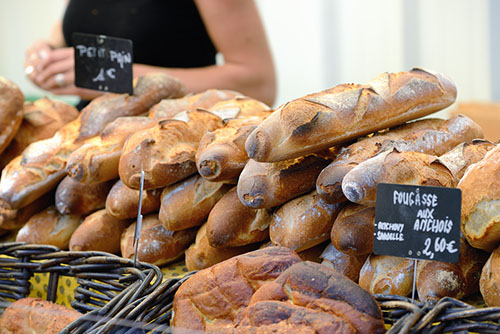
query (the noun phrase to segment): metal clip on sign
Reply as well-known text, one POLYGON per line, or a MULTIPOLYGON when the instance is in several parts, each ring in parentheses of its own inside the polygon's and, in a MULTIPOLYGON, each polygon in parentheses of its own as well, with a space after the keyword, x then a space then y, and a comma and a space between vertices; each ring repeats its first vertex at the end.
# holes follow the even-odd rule
POLYGON ((140 190, 139 197, 138 210, 136 226, 135 225, 134 241, 133 245, 135 246, 134 259, 134 267, 137 267, 136 262, 137 264, 137 257, 139 241, 142 224, 143 215, 142 214, 142 201, 144 185, 144 172, 141 164, 141 169, 140 190))

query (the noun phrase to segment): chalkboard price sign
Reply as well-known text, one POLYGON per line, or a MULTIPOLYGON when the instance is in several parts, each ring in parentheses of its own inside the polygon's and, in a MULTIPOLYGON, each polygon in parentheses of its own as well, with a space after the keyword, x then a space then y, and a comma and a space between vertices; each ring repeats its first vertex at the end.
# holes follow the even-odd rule
POLYGON ((451 188, 389 184, 382 183, 377 185, 377 193, 374 234, 374 254, 389 255, 409 258, 440 261, 445 262, 457 262, 459 257, 460 227, 461 199, 461 189, 451 188))
POLYGON ((133 47, 131 40, 100 35, 96 35, 79 33, 74 33, 72 36, 74 48, 75 68, 75 85, 78 87, 87 88, 101 91, 119 93, 133 93, 132 79, 133 47))

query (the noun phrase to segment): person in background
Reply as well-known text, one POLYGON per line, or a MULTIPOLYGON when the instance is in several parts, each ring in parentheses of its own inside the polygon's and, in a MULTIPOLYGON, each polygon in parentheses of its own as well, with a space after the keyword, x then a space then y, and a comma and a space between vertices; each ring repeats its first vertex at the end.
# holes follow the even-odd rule
POLYGON ((272 106, 276 93, 276 83, 275 72, 271 53, 257 8, 253 0, 187 0, 175 1, 153 0, 69 0, 63 18, 55 25, 49 38, 37 41, 26 50, 25 71, 31 81, 41 88, 57 95, 77 95, 83 100, 90 100, 102 94, 102 92, 75 87, 74 81, 74 50, 71 43, 72 32, 78 32, 132 39, 134 55, 133 76, 137 77, 149 72, 164 72, 181 80, 185 85, 188 92, 198 93, 209 89, 227 89, 234 90, 272 106), (216 53, 223 55, 223 64, 216 65, 216 53))

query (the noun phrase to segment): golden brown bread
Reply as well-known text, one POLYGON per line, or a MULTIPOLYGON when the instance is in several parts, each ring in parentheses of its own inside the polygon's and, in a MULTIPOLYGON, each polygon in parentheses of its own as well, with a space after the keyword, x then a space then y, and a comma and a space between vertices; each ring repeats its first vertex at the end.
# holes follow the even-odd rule
POLYGON ((80 224, 82 219, 82 215, 63 215, 58 212, 54 206, 51 206, 46 209, 32 216, 27 222, 19 231, 16 238, 16 242, 25 242, 31 244, 35 244, 52 245, 64 250, 68 249, 69 241, 73 233, 80 224))
POLYGON ((202 108, 206 109, 211 107, 218 102, 231 99, 237 96, 241 96, 243 94, 229 90, 222 90, 210 89, 197 94, 190 94, 183 97, 167 99, 161 101, 152 107, 149 111, 149 117, 156 120, 168 119, 173 117, 180 112, 185 111, 193 111, 198 108, 202 108))
POLYGON ((412 291, 414 268, 414 261, 406 258, 392 256, 371 254, 366 260, 359 274, 359 285, 364 289, 372 294, 392 294, 404 296, 408 296, 412 291))
POLYGON ((22 298, 9 305, 0 318, 0 334, 21 334, 25 333, 36 334, 56 334, 63 330, 68 325, 82 316, 81 312, 38 298, 22 298))
POLYGON ((210 245, 216 248, 238 247, 265 240, 269 238, 269 226, 271 219, 271 213, 265 209, 254 209, 245 206, 239 201, 235 186, 217 202, 208 215, 206 230, 207 237, 210 245))
POLYGON ((18 131, 23 118, 24 95, 15 83, 0 76, 0 153, 2 153, 7 147, 18 131))
POLYGON ((394 183, 414 185, 450 187, 455 187, 456 180, 449 169, 443 164, 439 160, 436 156, 418 152, 400 152, 395 149, 380 153, 380 154, 361 163, 346 174, 342 183, 342 189, 344 194, 349 201, 368 206, 375 206, 376 200, 376 188, 379 183, 394 183))
POLYGON ((173 315, 171 323, 176 334, 178 330, 195 331, 202 331, 217 330, 226 327, 234 327, 233 322, 246 307, 255 291, 264 284, 275 279, 284 271, 293 264, 301 261, 300 257, 289 249, 282 247, 269 247, 236 256, 196 273, 180 286, 175 295, 173 306, 173 315))
POLYGON ((271 208, 282 204, 301 195, 309 192, 314 189, 317 177, 321 171, 331 160, 326 158, 315 155, 309 155, 309 156, 272 163, 258 162, 254 160, 249 160, 240 175, 237 188, 239 199, 245 205, 252 208, 271 208))
POLYGON ((367 255, 373 252, 373 244, 375 209, 374 207, 367 207, 353 203, 349 203, 340 211, 332 227, 330 237, 335 248, 344 253, 355 256, 358 255, 367 255))
MULTIPOLYGON (((105 206, 106 210, 108 214, 118 219, 127 219, 137 217, 139 201, 139 190, 132 189, 128 187, 119 179, 112 187, 107 196, 105 206)), ((141 213, 144 215, 149 213, 156 212, 160 209, 160 197, 163 189, 159 188, 160 189, 143 190, 141 213)))
POLYGON ((498 177, 500 173, 500 145, 497 145, 489 151, 488 151, 483 159, 469 167, 460 181, 458 187, 462 192, 461 231, 471 246, 491 252, 500 244, 500 178, 498 177))
POLYGON ((137 116, 130 117, 119 117, 105 127, 101 134, 86 141, 84 145, 75 150, 69 157, 66 168, 68 175, 76 181, 87 184, 92 183, 97 183, 112 180, 118 178, 118 166, 119 160, 123 147, 127 138, 134 133, 140 130, 150 128, 157 124, 152 118, 137 116))
POLYGON ((66 174, 66 163, 71 153, 86 142, 84 141, 99 134, 108 123, 119 117, 143 114, 149 107, 163 98, 177 96, 181 87, 178 80, 165 75, 149 74, 139 78, 134 88, 134 95, 130 96, 126 94, 106 94, 91 101, 89 105, 83 109, 78 118, 62 127, 53 137, 33 143, 24 150, 22 155, 15 158, 3 169, 0 184, 0 197, 3 201, 2 206, 12 209, 23 207, 55 187, 66 174))
POLYGON ((45 194, 39 198, 22 208, 14 210, 5 209, 0 207, 0 227, 7 230, 16 230, 20 228, 35 214, 41 211, 54 204, 54 199, 55 195, 53 190, 50 192, 45 194))
POLYGON ((344 253, 340 251, 331 243, 329 243, 320 256, 323 260, 321 264, 331 268, 344 275, 353 281, 357 283, 359 280, 359 274, 363 265, 367 258, 369 254, 361 255, 349 255, 344 253))
POLYGON ((500 247, 497 247, 490 255, 488 259, 481 272, 480 280, 479 285, 481 294, 486 304, 491 307, 496 307, 500 306, 500 278, 499 273, 500 264, 499 260, 500 256, 500 247))
POLYGON ((291 266, 286 270, 275 280, 262 285, 253 295, 249 305, 250 306, 256 303, 270 300, 281 301, 335 315, 353 327, 356 333, 385 333, 385 328, 380 307, 374 298, 366 291, 345 276, 330 268, 314 262, 304 261, 291 266))
POLYGON ((327 90, 296 99, 282 105, 251 133, 246 143, 246 150, 250 158, 260 161, 279 161, 301 156, 321 150, 379 130, 400 125, 407 121, 421 117, 451 105, 456 100, 456 88, 453 82, 441 74, 419 69, 414 69, 410 71, 397 73, 384 73, 365 84, 351 84, 339 85, 327 90))
POLYGON ((437 302, 442 298, 447 296, 452 298, 461 299, 479 291, 479 280, 481 275, 481 271, 487 259, 489 254, 480 250, 475 249, 468 245, 465 239, 461 237, 459 249, 459 262, 453 263, 425 260, 418 261, 417 266, 416 287, 420 301, 437 302))
POLYGON ((79 182, 67 176, 59 183, 56 189, 55 198, 55 205, 57 210, 62 214, 75 214, 86 215, 97 210, 105 207, 105 204, 108 193, 113 185, 114 181, 108 181, 99 183, 85 184, 79 182))
POLYGON ((210 212, 219 200, 233 185, 220 182, 212 182, 204 179, 199 174, 193 176, 164 188, 161 194, 160 200, 159 219, 164 226, 169 230, 174 231, 181 230, 201 225, 205 222, 210 212))
POLYGON ((209 244, 206 232, 206 224, 203 224, 197 232, 195 242, 185 251, 185 263, 188 270, 191 271, 204 269, 235 256, 252 251, 258 248, 258 244, 252 244, 238 247, 218 248, 213 247, 209 244))
POLYGON ((221 127, 223 123, 221 118, 207 111, 194 111, 177 114, 177 118, 159 121, 157 126, 137 132, 128 138, 119 161, 119 174, 122 181, 129 187, 135 189, 140 189, 141 167, 144 172, 144 189, 150 189, 164 187, 181 180, 195 173, 196 169, 195 155, 201 138, 206 131, 211 131, 221 127))
POLYGON ((131 222, 130 220, 121 220, 113 217, 108 214, 104 208, 91 214, 86 217, 73 233, 69 242, 69 249, 72 251, 101 251, 116 254, 120 252, 120 245, 121 235, 123 232, 131 222))
MULTIPOLYGON (((180 231, 170 231, 165 228, 158 219, 157 214, 151 214, 144 217, 142 225, 138 248, 137 259, 139 261, 151 263, 159 266, 173 262, 183 256, 185 251, 194 240, 196 235, 196 229, 188 229, 180 231)), ((133 258, 135 253, 134 240, 134 234, 136 223, 135 221, 124 231, 121 237, 121 255, 125 258, 133 258)))
POLYGON ((312 247, 329 239, 332 226, 336 218, 344 203, 336 204, 330 204, 323 201, 319 196, 316 191, 309 193, 286 203, 274 213, 271 221, 269 231, 270 239, 274 244, 290 248, 298 252, 312 247))
POLYGON ((0 156, 0 170, 6 165, 15 157, 21 154, 24 149, 30 144, 39 140, 50 138, 64 125, 78 117, 78 110, 74 107, 65 103, 44 97, 32 102, 25 102, 24 105, 22 122, 19 129, 9 145, 6 149, 0 156))
POLYGON ((440 156, 463 142, 468 142, 477 138, 483 138, 483 133, 480 127, 469 118, 462 115, 457 115, 447 120, 437 119, 425 119, 407 123, 393 129, 382 131, 372 136, 362 138, 355 143, 343 148, 335 160, 322 171, 318 177, 316 185, 318 192, 323 199, 330 203, 335 203, 346 200, 341 188, 343 177, 357 165, 381 152, 394 147, 400 151, 415 151, 440 156))

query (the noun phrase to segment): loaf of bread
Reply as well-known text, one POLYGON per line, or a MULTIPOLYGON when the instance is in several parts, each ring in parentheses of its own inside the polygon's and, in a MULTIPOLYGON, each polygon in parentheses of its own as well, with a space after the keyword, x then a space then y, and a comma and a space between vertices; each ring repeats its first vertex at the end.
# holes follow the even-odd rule
POLYGON ((254 209, 245 206, 239 201, 235 186, 215 204, 208 217, 206 230, 208 241, 211 246, 217 248, 238 247, 265 240, 269 238, 269 225, 271 221, 271 211, 264 209, 254 209))
POLYGON ((258 162, 254 160, 249 160, 240 175, 237 188, 239 199, 245 205, 252 208, 269 208, 278 206, 290 200, 308 192, 312 191, 315 187, 317 177, 321 171, 332 160, 316 155, 311 155, 303 157, 272 163, 258 162))
POLYGON ((336 218, 344 203, 336 204, 330 204, 323 201, 316 191, 307 194, 288 202, 278 209, 273 215, 270 225, 269 231, 270 239, 274 244, 290 248, 298 252, 312 247, 329 239, 332 226, 336 218))
POLYGON ((182 89, 179 81, 168 76, 156 74, 148 74, 138 79, 134 89, 134 95, 130 96, 126 94, 106 94, 91 101, 89 105, 83 109, 78 118, 62 127, 53 137, 33 143, 24 150, 22 155, 15 158, 3 169, 0 184, 0 197, 3 201, 2 206, 12 209, 17 209, 30 203, 55 187, 66 174, 66 163, 71 153, 84 144, 86 139, 99 135, 108 123, 119 117, 126 116, 139 115, 147 111, 149 107, 164 98, 177 96, 182 89))
POLYGON ((375 206, 376 200, 376 191, 378 183, 393 183, 429 186, 452 187, 456 186, 456 180, 450 170, 443 164, 439 160, 436 156, 418 152, 403 152, 393 149, 381 153, 376 156, 361 163, 346 174, 342 183, 342 189, 344 194, 349 201, 368 206, 375 206))
POLYGON ((134 133, 141 130, 151 128, 157 124, 152 118, 137 116, 130 117, 120 117, 115 120, 105 127, 101 134, 86 141, 84 145, 74 151, 69 157, 66 168, 68 175, 76 181, 87 184, 104 182, 118 178, 118 165, 124 144, 127 138, 134 133))
POLYGON ((200 141, 205 132, 222 127, 223 123, 221 118, 207 111, 193 111, 177 114, 177 118, 159 121, 157 126, 137 132, 128 138, 119 161, 119 174, 122 181, 129 187, 135 189, 140 189, 141 167, 144 172, 144 189, 150 189, 164 187, 179 181, 197 172, 195 156, 200 141))
POLYGON ((161 101, 152 107, 149 111, 149 117, 156 120, 170 119, 180 112, 185 111, 193 111, 199 108, 208 109, 218 102, 232 99, 235 97, 240 96, 243 94, 229 90, 224 90, 210 89, 197 94, 190 94, 183 97, 167 99, 161 101))
MULTIPOLYGON (((188 229, 180 231, 169 231, 160 222, 157 214, 151 214, 144 217, 142 225, 138 248, 137 259, 139 261, 151 263, 160 266, 173 262, 183 256, 185 251, 195 239, 196 233, 196 229, 188 229)), ((133 258, 135 253, 134 238, 134 234, 136 223, 134 221, 123 233, 121 237, 121 255, 125 258, 133 258)))
POLYGON ((400 151, 409 151, 420 152, 440 156, 463 142, 469 142, 477 138, 483 138, 483 133, 480 127, 469 118, 462 115, 457 115, 447 120, 437 119, 426 119, 410 122, 390 130, 384 130, 372 136, 365 137, 350 145, 343 148, 335 160, 322 171, 318 177, 316 185, 318 192, 323 199, 331 204, 346 200, 341 188, 343 177, 357 165, 383 151, 394 148, 400 151))
POLYGON ((479 282, 482 268, 488 258, 489 254, 481 250, 475 249, 468 245, 465 239, 461 237, 459 248, 459 261, 455 263, 440 262, 438 261, 422 260, 417 263, 416 287, 420 301, 436 303, 442 298, 447 296, 452 298, 461 299, 479 291, 479 282))
POLYGON ((419 69, 414 69, 406 72, 382 74, 365 84, 349 84, 339 85, 327 90, 296 99, 282 105, 269 117, 251 133, 246 143, 246 150, 250 158, 259 161, 278 161, 298 157, 324 149, 382 129, 396 126, 410 120, 422 117, 451 105, 456 100, 456 87, 450 80, 441 74, 419 69))
POLYGON ((9 80, 0 76, 0 154, 4 151, 13 139, 19 129, 22 122, 23 116, 24 95, 16 84, 9 80))
POLYGON ((375 207, 367 207, 353 203, 349 203, 340 211, 332 227, 330 237, 335 248, 344 253, 355 256, 366 255, 373 253, 373 239, 374 231, 375 207))
POLYGON ((497 247, 490 255, 486 263, 483 267, 481 273, 479 285, 481 294, 486 304, 491 307, 496 307, 500 306, 500 290, 499 286, 500 278, 500 271, 499 273, 500 263, 499 261, 500 257, 500 247, 497 247))
POLYGON ((173 306, 173 317, 171 323, 175 333, 190 331, 216 331, 225 327, 234 327, 233 323, 241 312, 247 307, 254 292, 264 284, 275 279, 290 266, 301 261, 300 257, 288 248, 280 247, 269 247, 236 256, 196 273, 181 285, 175 294, 173 306))
POLYGON ((35 334, 56 334, 61 332, 65 327, 84 315, 75 310, 38 298, 22 298, 9 305, 0 318, 0 334, 22 334, 26 333, 35 334))
POLYGON ((385 333, 385 328, 380 307, 374 298, 366 291, 346 277, 332 269, 317 263, 305 261, 291 266, 276 279, 263 285, 255 292, 250 301, 249 307, 258 302, 273 301, 280 301, 334 315, 354 328, 356 333, 385 333))
POLYGON ((197 232, 195 242, 189 246, 189 247, 185 252, 185 263, 188 270, 191 271, 204 269, 221 262, 238 255, 252 251, 258 248, 258 244, 254 243, 249 245, 237 247, 219 248, 212 247, 209 243, 206 232, 206 224, 203 224, 197 232))
POLYGON ((44 97, 32 102, 24 102, 23 118, 20 127, 11 142, 5 150, 0 156, 0 170, 12 160, 12 159, 21 154, 28 145, 36 141, 52 137, 61 127, 78 117, 78 110, 74 107, 65 103, 44 97))
POLYGON ((331 268, 344 275, 348 278, 357 283, 359 280, 359 276, 361 269, 367 258, 369 254, 363 255, 349 255, 344 253, 340 251, 331 243, 329 243, 320 256, 322 260, 321 264, 331 268))
MULTIPOLYGON (((119 179, 112 187, 107 196, 105 206, 106 210, 110 216, 112 216, 118 219, 123 219, 136 218, 138 213, 139 199, 140 191, 128 187, 119 179)), ((160 198, 163 188, 146 190, 143 191, 141 212, 143 215, 154 212, 158 212, 160 208, 160 198)))
POLYGON ((82 219, 82 215, 63 215, 58 212, 54 206, 51 206, 46 209, 32 216, 19 231, 16 238, 16 242, 25 242, 31 244, 53 245, 63 250, 68 249, 69 241, 73 233, 80 224, 82 219))
POLYGON ((54 203, 55 191, 50 192, 45 194, 39 198, 22 208, 18 209, 11 210, 0 207, 0 228, 8 230, 16 230, 22 227, 34 214, 38 213, 52 205, 53 207, 54 203))
POLYGON ((115 182, 116 181, 107 181, 99 183, 87 184, 81 183, 67 176, 59 183, 56 189, 55 198, 55 205, 57 210, 62 214, 75 214, 86 215, 104 207, 108 193, 115 182))
POLYGON ((362 267, 359 276, 359 285, 372 294, 392 294, 404 296, 408 296, 412 292, 414 269, 414 261, 406 258, 384 255, 380 255, 370 254, 362 267))
POLYGON ((498 177, 500 173, 500 145, 497 145, 489 151, 488 151, 483 159, 469 167, 460 181, 458 187, 462 192, 461 231, 471 246, 491 252, 500 245, 500 178, 498 177))

